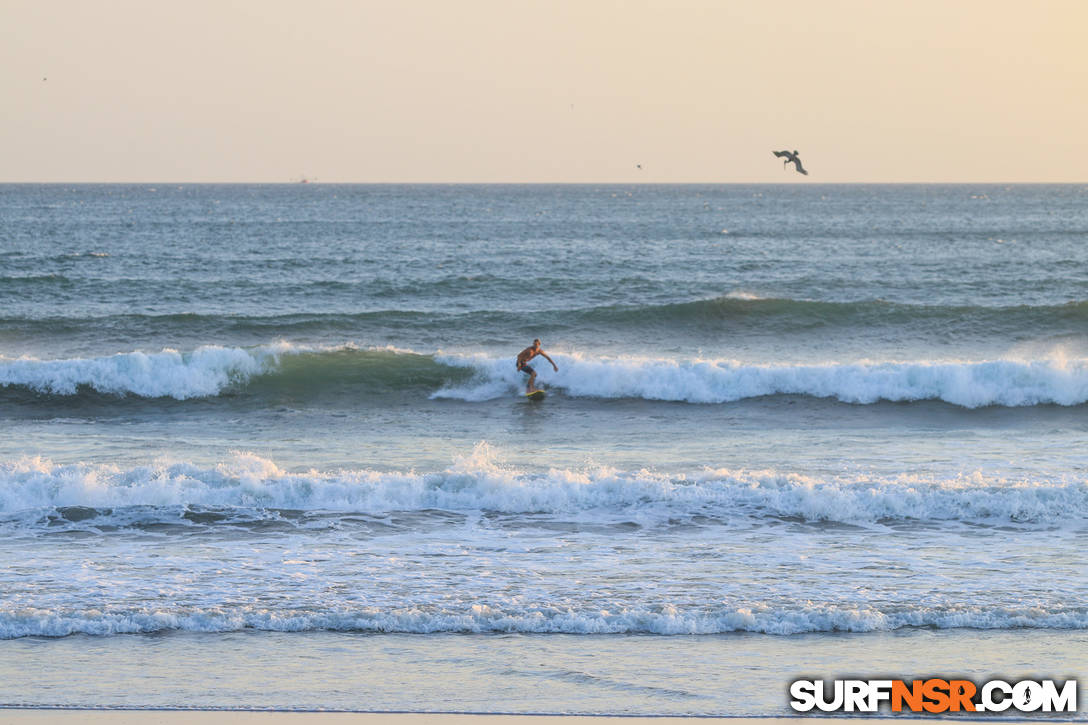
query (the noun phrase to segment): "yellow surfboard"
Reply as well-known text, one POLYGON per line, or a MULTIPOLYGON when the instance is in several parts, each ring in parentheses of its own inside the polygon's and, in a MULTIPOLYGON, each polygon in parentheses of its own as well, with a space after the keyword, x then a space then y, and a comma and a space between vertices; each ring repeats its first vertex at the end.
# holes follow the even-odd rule
POLYGON ((525 395, 528 399, 536 401, 543 400, 545 397, 545 390, 536 390, 530 393, 526 393, 525 395))

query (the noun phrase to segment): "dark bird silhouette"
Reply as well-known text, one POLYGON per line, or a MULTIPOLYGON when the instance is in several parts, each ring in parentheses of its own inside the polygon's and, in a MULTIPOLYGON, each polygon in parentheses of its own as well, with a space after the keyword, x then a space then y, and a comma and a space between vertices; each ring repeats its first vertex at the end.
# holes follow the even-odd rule
POLYGON ((798 172, 806 176, 808 173, 803 167, 799 158, 798 150, 791 151, 785 150, 783 151, 773 151, 773 154, 777 157, 785 157, 783 164, 784 169, 788 163, 793 162, 798 172))
POLYGON ((636 164, 636 167, 641 170, 642 168, 641 164, 636 164))

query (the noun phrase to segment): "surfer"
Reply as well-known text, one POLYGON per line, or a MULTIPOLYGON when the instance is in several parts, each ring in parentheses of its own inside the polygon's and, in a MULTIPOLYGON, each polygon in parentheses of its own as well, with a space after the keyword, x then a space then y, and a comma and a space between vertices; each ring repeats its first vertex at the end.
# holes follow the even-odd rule
POLYGON ((532 345, 526 348, 518 354, 516 362, 518 371, 529 375, 526 392, 528 394, 535 391, 534 383, 537 373, 532 367, 528 365, 528 361, 539 355, 544 357, 553 365, 553 369, 557 372, 558 368, 554 362, 541 348, 541 341, 535 338, 532 345))

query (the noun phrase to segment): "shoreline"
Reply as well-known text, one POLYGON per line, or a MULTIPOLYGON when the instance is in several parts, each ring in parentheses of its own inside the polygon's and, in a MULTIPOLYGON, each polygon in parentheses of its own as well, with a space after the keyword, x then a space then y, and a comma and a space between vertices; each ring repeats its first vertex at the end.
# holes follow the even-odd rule
POLYGON ((987 721, 1009 725, 1080 722, 1076 719, 948 717, 925 717, 896 715, 857 717, 845 715, 839 717, 674 715, 598 715, 542 713, 382 712, 307 710, 282 710, 142 708, 99 708, 22 706, 0 705, 0 724, 35 725, 41 724, 140 725, 147 723, 170 725, 198 722, 202 725, 225 725, 232 723, 251 725, 421 725, 434 722, 444 725, 573 725, 577 723, 614 724, 636 720, 648 720, 665 725, 679 725, 693 721, 727 723, 731 725, 793 725, 802 722, 818 725, 829 725, 846 721, 860 725, 886 725, 889 721, 900 720, 915 722, 978 722, 987 721))

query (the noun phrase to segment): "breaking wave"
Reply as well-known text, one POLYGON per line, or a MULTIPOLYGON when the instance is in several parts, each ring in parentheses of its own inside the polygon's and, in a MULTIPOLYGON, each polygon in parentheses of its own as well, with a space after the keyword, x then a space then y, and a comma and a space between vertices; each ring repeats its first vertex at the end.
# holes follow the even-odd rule
POLYGON ((239 394, 289 393, 303 398, 355 386, 363 391, 408 390, 421 386, 431 391, 447 377, 466 377, 465 372, 436 364, 431 357, 390 348, 360 349, 350 345, 316 348, 283 342, 254 348, 203 346, 189 353, 170 349, 149 353, 140 351, 90 358, 42 360, 32 358, 0 359, 0 389, 36 396, 71 397, 86 395, 184 400, 239 394))
POLYGON ((520 515, 559 515, 592 521, 659 523, 677 516, 698 516, 721 522, 772 518, 862 525, 897 521, 966 522, 1052 526, 1088 522, 1088 483, 1084 480, 1011 480, 974 473, 945 478, 913 475, 821 477, 767 470, 706 469, 690 472, 623 471, 609 468, 527 471, 500 465, 488 445, 481 442, 473 452, 444 470, 427 473, 362 469, 290 472, 263 458, 243 453, 213 467, 181 462, 126 468, 100 464, 58 464, 36 457, 0 463, 0 522, 19 527, 131 525, 141 522, 183 523, 192 522, 194 510, 216 510, 236 515, 280 518, 281 511, 326 511, 377 515, 408 511, 497 512, 520 515))
MULTIPOLYGON (((167 349, 155 353, 133 352, 100 357, 51 360, 0 358, 0 388, 20 398, 95 396, 186 399, 249 395, 303 399, 345 394, 404 393, 440 399, 484 401, 513 395, 524 383, 524 376, 515 370, 512 358, 475 354, 425 354, 388 348, 366 349, 350 346, 316 348, 282 343, 253 348, 207 346, 185 353, 167 349)), ((719 359, 620 358, 554 354, 560 370, 554 373, 546 362, 537 365, 541 384, 574 398, 631 399, 717 404, 767 396, 788 395, 833 399, 853 405, 881 402, 941 401, 965 408, 992 406, 1079 405, 1088 402, 1088 359, 1055 355, 1039 360, 927 361, 866 361, 811 364, 755 364, 719 359)))
POLYGON ((851 607, 810 602, 793 610, 762 606, 683 609, 669 604, 613 611, 573 608, 566 604, 518 606, 470 605, 461 608, 447 607, 432 611, 413 606, 391 609, 368 607, 339 611, 275 610, 249 606, 168 611, 156 607, 119 611, 50 611, 33 609, 0 611, 0 640, 31 636, 60 637, 76 634, 105 635, 170 631, 222 632, 246 630, 297 632, 317 630, 392 633, 536 633, 696 635, 742 632, 784 635, 818 632, 866 632, 895 630, 908 627, 998 629, 1088 629, 1088 608, 1073 607, 1045 610, 1034 607, 916 607, 886 611, 874 606, 851 607))
MULTIPOLYGON (((685 360, 618 358, 587 358, 580 355, 556 356, 560 370, 554 373, 545 362, 538 366, 541 382, 574 397, 605 398, 629 398, 696 403, 724 403, 765 396, 794 395, 835 399, 846 403, 869 404, 881 401, 901 402, 937 400, 970 409, 987 406, 1078 405, 1088 402, 1088 359, 998 360, 971 362, 940 362, 930 361, 834 363, 799 365, 755 365, 726 360, 685 360)), ((443 388, 433 397, 484 400, 504 395, 519 385, 521 376, 509 360, 475 356, 438 356, 446 364, 471 368, 477 375, 468 385, 443 388)))

